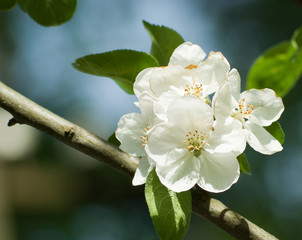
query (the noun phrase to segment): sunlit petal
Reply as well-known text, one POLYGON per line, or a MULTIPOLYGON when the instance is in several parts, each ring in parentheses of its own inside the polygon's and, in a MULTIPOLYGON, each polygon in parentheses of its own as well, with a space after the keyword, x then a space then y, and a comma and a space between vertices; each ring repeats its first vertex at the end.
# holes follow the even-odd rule
POLYGON ((200 178, 197 184, 203 189, 210 192, 221 192, 226 190, 230 188, 232 184, 236 183, 239 178, 240 174, 239 165, 237 159, 235 155, 231 153, 218 153, 212 154, 205 151, 201 154, 199 158, 200 164, 200 178))
POLYGON ((281 151, 283 148, 279 142, 278 140, 277 140, 268 132, 262 127, 258 125, 251 122, 247 122, 246 126, 244 127, 250 131, 250 132, 247 138, 247 141, 251 147, 255 149, 257 151, 263 154, 268 154, 268 155, 281 151))
POLYGON ((197 45, 195 45, 189 42, 185 42, 176 48, 173 53, 170 59, 169 64, 170 65, 179 65, 185 68, 191 65, 199 65, 202 61, 206 55, 204 51, 197 45))

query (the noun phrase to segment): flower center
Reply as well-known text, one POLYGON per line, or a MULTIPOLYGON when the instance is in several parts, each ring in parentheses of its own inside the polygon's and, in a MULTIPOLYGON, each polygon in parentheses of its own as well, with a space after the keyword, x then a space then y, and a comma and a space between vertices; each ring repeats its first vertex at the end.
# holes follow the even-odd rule
POLYGON ((247 120, 251 118, 251 114, 254 109, 254 106, 246 103, 244 97, 243 99, 239 101, 238 107, 233 110, 232 117, 233 117, 238 120, 242 123, 246 122, 247 120))
POLYGON ((189 132, 186 136, 187 139, 183 142, 189 145, 186 147, 188 151, 196 157, 198 157, 201 153, 200 151, 204 149, 204 145, 206 144, 206 137, 207 139, 208 135, 203 135, 202 131, 198 132, 196 129, 194 132, 189 132))
POLYGON ((145 147, 148 142, 148 136, 147 134, 150 129, 150 125, 148 122, 147 125, 141 132, 142 135, 140 136, 141 142, 143 147, 145 147))
POLYGON ((190 87, 187 83, 185 90, 184 88, 184 95, 192 95, 202 100, 206 103, 210 105, 211 105, 211 101, 209 97, 203 95, 203 88, 201 83, 198 84, 196 83, 194 81, 190 87))
POLYGON ((187 87, 183 90, 185 91, 184 95, 193 95, 199 98, 202 98, 203 100, 203 96, 202 92, 203 88, 202 89, 202 84, 199 84, 193 83, 191 87, 188 85, 185 86, 187 87))

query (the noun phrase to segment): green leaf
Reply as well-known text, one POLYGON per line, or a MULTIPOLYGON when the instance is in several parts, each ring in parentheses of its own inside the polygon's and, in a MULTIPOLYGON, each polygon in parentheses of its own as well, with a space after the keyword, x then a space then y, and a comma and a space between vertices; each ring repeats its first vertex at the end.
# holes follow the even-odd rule
POLYGON ((115 134, 115 132, 108 138, 108 142, 118 147, 119 147, 121 143, 119 141, 116 137, 115 134))
POLYGON ((173 52, 178 46, 184 42, 184 40, 181 35, 180 35, 175 31, 167 27, 163 26, 154 25, 149 23, 145 21, 143 21, 144 26, 150 36, 152 41, 151 52, 150 52, 158 61, 161 66, 167 66, 170 58, 173 52))
POLYGON ((299 78, 302 73, 302 28, 299 28, 294 34, 291 41, 287 41, 274 46, 267 51, 256 60, 253 65, 249 72, 247 86, 248 89, 253 88, 261 89, 262 88, 269 88, 274 89, 279 96, 284 97, 290 90, 294 85, 299 78))
POLYGON ((302 46, 302 27, 301 27, 295 31, 293 35, 292 40, 296 45, 297 43, 297 48, 300 48, 301 50, 302 46))
POLYGON ((273 122, 270 126, 264 127, 270 134, 280 142, 280 144, 284 144, 283 143, 285 139, 285 135, 281 127, 281 125, 277 122, 273 122))
POLYGON ((18 0, 18 3, 23 11, 29 14, 30 17, 38 23, 44 26, 54 26, 59 25, 71 19, 75 11, 77 3, 77 0, 18 0))
POLYGON ((8 10, 14 7, 17 2, 17 0, 0 0, 0 10, 8 10))
POLYGON ((243 153, 238 156, 237 157, 238 162, 240 167, 240 170, 241 174, 243 172, 249 175, 251 175, 250 167, 247 159, 244 153, 243 153))
POLYGON ((157 60, 152 56, 148 54, 143 52, 139 52, 131 50, 114 50, 116 51, 107 52, 99 54, 95 54, 86 56, 79 58, 72 64, 76 69, 85 73, 106 77, 112 78, 124 91, 130 94, 134 94, 133 89, 133 84, 138 73, 146 68, 159 66, 157 60))
POLYGON ((191 192, 189 191, 178 193, 173 192, 162 185, 159 179, 156 174, 154 169, 149 175, 146 182, 145 189, 145 196, 153 223, 158 235, 161 240, 182 240, 190 224, 191 214, 192 210, 191 201, 191 192))

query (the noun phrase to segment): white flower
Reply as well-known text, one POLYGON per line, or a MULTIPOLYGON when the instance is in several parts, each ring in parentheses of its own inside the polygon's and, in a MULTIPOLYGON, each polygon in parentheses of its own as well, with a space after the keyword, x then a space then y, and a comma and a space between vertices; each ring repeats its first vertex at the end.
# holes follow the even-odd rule
POLYGON ((148 135, 151 128, 159 122, 159 119, 154 115, 153 108, 153 101, 145 94, 143 94, 138 105, 141 109, 141 113, 130 113, 123 116, 118 123, 118 127, 116 131, 116 138, 121 142, 120 149, 132 155, 141 157, 139 163, 137 170, 132 181, 133 185, 139 185, 144 184, 149 173, 154 167, 154 163, 147 155, 145 151, 145 147, 148 141, 148 135))
POLYGON ((177 98, 184 95, 192 95, 201 99, 208 103, 209 103, 208 95, 209 95, 216 91, 221 84, 226 80, 230 67, 227 61, 220 52, 211 52, 207 60, 203 61, 206 54, 200 47, 189 42, 185 42, 175 49, 171 57, 167 67, 150 68, 146 69, 139 73, 134 84, 134 91, 138 99, 144 93, 148 94, 156 101, 155 106, 155 112, 163 118, 167 106, 177 98))
POLYGON ((280 143, 268 132, 262 126, 268 126, 279 119, 284 110, 284 106, 281 98, 277 96, 273 90, 265 88, 261 90, 253 89, 240 93, 240 86, 237 78, 232 82, 226 82, 218 91, 214 97, 213 104, 214 114, 217 120, 228 121, 234 120, 241 123, 243 128, 248 131, 247 141, 252 148, 257 151, 264 154, 272 154, 283 149, 280 143))
MULTIPOLYGON (((192 66, 196 66, 201 63, 206 55, 204 51, 197 45, 193 45, 193 44, 189 42, 185 42, 176 48, 172 54, 168 66, 178 66, 178 74, 185 72, 184 69, 188 67, 189 70, 192 66)), ((151 91, 149 81, 152 75, 156 74, 165 79, 162 81, 165 82, 166 78, 161 76, 161 71, 167 67, 159 67, 157 68, 149 68, 145 69, 140 73, 138 75, 134 84, 134 89, 135 95, 139 98, 141 94, 145 91, 149 92, 151 91), (159 70, 159 74, 155 73, 159 70)), ((172 77, 176 75, 172 75, 172 77)))
POLYGON ((243 152, 246 133, 242 129, 240 123, 224 125, 214 122, 212 110, 210 106, 194 96, 183 96, 178 98, 170 104, 167 110, 167 122, 161 123, 155 126, 150 132, 145 150, 150 158, 155 161, 157 175, 165 186, 173 191, 178 192, 185 191, 193 187, 196 183, 202 188, 211 192, 219 192, 224 191, 231 187, 238 179, 240 174, 238 162, 235 154, 231 151, 243 152))

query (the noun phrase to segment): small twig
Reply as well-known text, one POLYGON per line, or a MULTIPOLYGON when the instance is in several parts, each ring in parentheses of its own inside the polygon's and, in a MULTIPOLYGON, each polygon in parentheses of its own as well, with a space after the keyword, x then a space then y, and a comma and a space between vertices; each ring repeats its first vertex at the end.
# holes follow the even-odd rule
POLYGON ((11 118, 13 119, 10 119, 7 125, 8 126, 10 127, 13 126, 18 123, 16 119, 15 118, 11 118))
MULTIPOLYGON (((130 177, 133 177, 139 159, 128 154, 84 129, 62 118, 49 111, 16 92, 0 82, 0 106, 12 114, 14 118, 10 120, 9 124, 19 123, 20 124, 26 124, 45 132, 72 147, 102 162, 104 162, 130 177)), ((193 205, 193 210, 196 214, 204 217, 237 239, 268 240, 276 240, 276 238, 248 220, 235 212, 231 210, 219 201, 210 197, 210 194, 198 188, 192 191, 193 205)))

